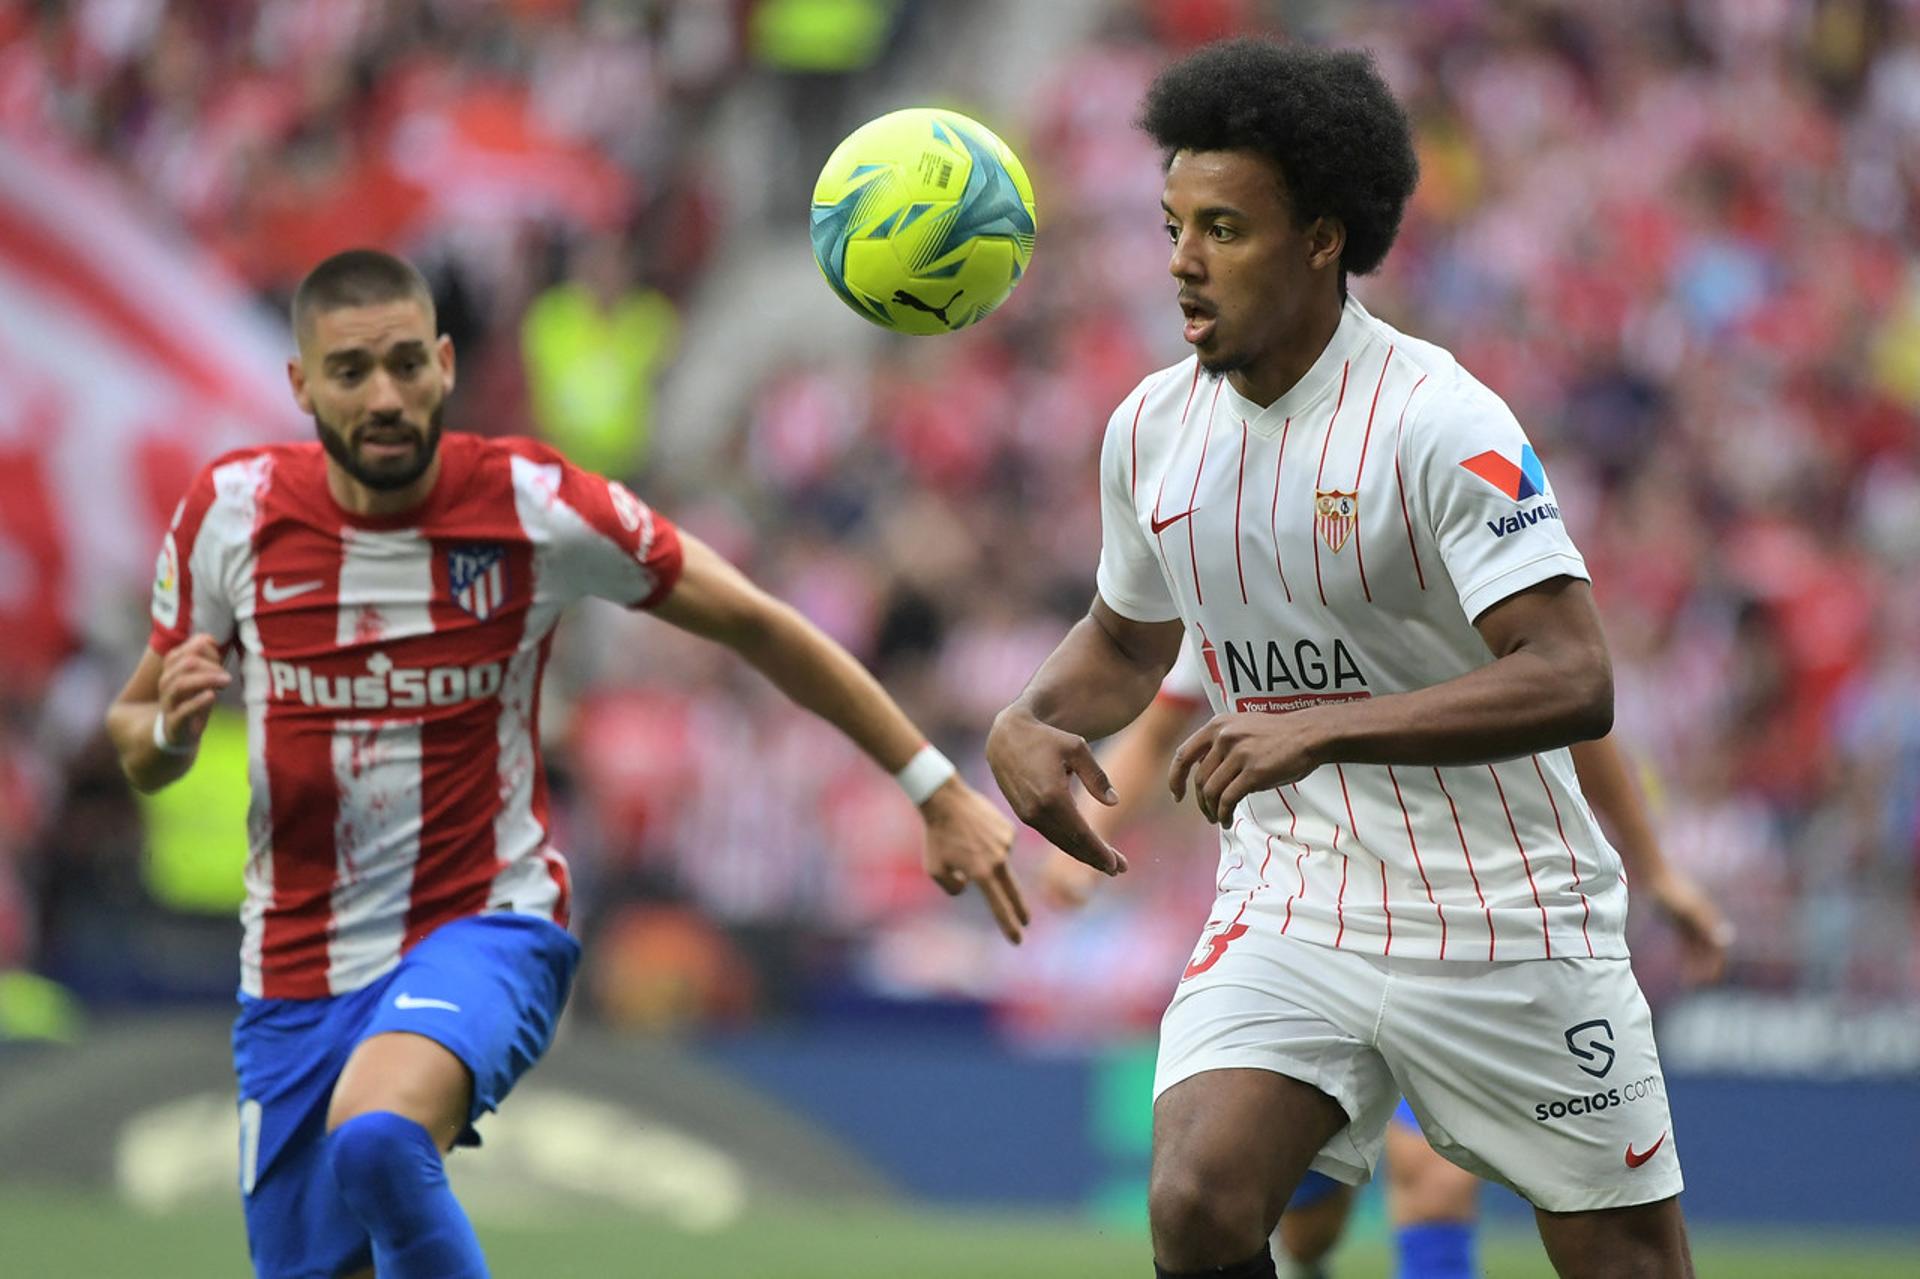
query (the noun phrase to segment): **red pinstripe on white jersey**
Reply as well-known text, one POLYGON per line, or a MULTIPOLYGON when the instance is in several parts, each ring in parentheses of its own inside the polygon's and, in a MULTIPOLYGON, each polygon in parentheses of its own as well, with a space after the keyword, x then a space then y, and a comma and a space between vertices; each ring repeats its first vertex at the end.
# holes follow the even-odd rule
POLYGON ((579 470, 540 443, 449 435, 442 443, 442 474, 424 504, 400 517, 354 517, 332 501, 317 443, 242 450, 203 471, 176 513, 156 581, 152 646, 162 654, 199 631, 239 650, 249 725, 251 802, 241 985, 254 996, 308 998, 354 990, 379 976, 440 923, 496 909, 567 920, 569 888, 565 861, 551 846, 536 732, 539 684, 554 626, 566 603, 589 594, 647 608, 670 592, 681 567, 676 529, 620 486, 579 470))
MULTIPOLYGON (((1504 404, 1438 348, 1395 331, 1350 300, 1336 336, 1304 378, 1271 406, 1248 403, 1222 378, 1208 388, 1191 360, 1152 376, 1114 412, 1103 451, 1101 597, 1121 614, 1144 621, 1185 620, 1189 649, 1162 694, 1206 701, 1216 710, 1280 712, 1427 687, 1467 673, 1492 659, 1471 621, 1498 600, 1557 575, 1587 576, 1523 433, 1504 404), (1312 563, 1302 591, 1292 591, 1286 568, 1312 563)), ((1321 768, 1297 784, 1252 796, 1222 841, 1222 899, 1214 917, 1330 946, 1417 958, 1511 959, 1624 954, 1625 899, 1616 859, 1579 793, 1570 757, 1563 749, 1494 765, 1433 769, 1340 764, 1321 768), (1271 847, 1285 891, 1256 894, 1271 847)))

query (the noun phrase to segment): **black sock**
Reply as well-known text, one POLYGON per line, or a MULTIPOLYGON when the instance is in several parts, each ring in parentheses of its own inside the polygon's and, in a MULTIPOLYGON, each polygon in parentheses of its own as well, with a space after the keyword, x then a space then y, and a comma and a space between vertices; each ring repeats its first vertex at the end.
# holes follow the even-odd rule
POLYGON ((1197 1271, 1174 1272, 1166 1269, 1155 1263, 1155 1279, 1277 1279, 1277 1270, 1269 1247, 1263 1245, 1258 1253, 1236 1264, 1197 1271))

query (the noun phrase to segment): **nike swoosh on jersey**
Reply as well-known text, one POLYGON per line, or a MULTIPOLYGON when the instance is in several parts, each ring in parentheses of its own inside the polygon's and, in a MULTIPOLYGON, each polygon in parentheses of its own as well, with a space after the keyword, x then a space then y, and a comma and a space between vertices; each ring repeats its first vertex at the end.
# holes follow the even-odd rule
POLYGON ((403 992, 397 995, 393 1001, 394 1007, 401 1010, 426 1009, 430 1008, 456 1012, 462 1011, 458 1005, 444 1000, 425 997, 415 997, 403 992))
POLYGON ((1157 535, 1172 524, 1190 516, 1194 513, 1193 508, 1170 516, 1163 520, 1158 517, 1157 513, 1150 517, 1150 525, 1153 533, 1157 535))
POLYGON ((318 579, 293 583, 282 586, 276 583, 271 577, 264 582, 262 589, 263 598, 269 603, 277 603, 321 588, 325 583, 318 579))
POLYGON ((1638 1168, 1651 1159, 1664 1143, 1667 1133, 1663 1132, 1660 1137, 1644 1152, 1636 1152, 1630 1142, 1625 1152, 1625 1164, 1630 1168, 1638 1168))

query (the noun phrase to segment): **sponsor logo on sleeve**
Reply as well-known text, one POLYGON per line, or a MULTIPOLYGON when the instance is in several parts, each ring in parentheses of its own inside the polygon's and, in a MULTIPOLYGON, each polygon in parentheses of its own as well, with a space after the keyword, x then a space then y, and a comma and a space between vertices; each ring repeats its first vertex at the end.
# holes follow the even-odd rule
POLYGON ((1516 502, 1547 493, 1547 483, 1543 466, 1530 445, 1523 445, 1518 465, 1498 451, 1487 450, 1458 464, 1516 502))
POLYGON ((151 606, 153 618, 163 627, 171 628, 177 625, 180 599, 179 567, 175 538, 170 531, 163 540, 156 563, 151 606))
POLYGON ((1485 522, 1487 529, 1497 538, 1503 538, 1546 520, 1562 520, 1561 511, 1548 495, 1547 482, 1543 466, 1530 445, 1523 445, 1518 465, 1498 451, 1487 450, 1458 464, 1515 502, 1524 502, 1537 497, 1546 499, 1536 504, 1485 522))

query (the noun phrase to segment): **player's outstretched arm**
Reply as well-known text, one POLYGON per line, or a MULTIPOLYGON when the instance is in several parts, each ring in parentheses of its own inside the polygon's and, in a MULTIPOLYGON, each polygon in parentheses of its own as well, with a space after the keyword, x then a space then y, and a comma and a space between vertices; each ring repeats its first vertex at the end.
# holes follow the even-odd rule
MULTIPOLYGON (((832 723, 884 769, 897 774, 919 755, 927 740, 885 690, 853 656, 787 604, 761 590, 713 550, 682 530, 683 567, 674 588, 652 611, 667 622, 730 648, 771 680, 788 698, 832 723)), ((970 884, 978 885, 1007 940, 1017 943, 1030 917, 1007 860, 1014 828, 996 808, 956 774, 948 778, 919 804, 927 829, 925 868, 943 889, 956 896, 970 884)))
MULTIPOLYGON (((1077 806, 1096 837, 1109 843, 1139 810, 1143 801, 1156 792, 1167 759, 1187 733, 1198 704, 1179 697, 1156 696, 1139 717, 1113 737, 1097 759, 1118 799, 1109 805, 1083 793, 1077 806)), ((1062 907, 1077 907, 1086 903, 1101 877, 1096 869, 1056 849, 1041 867, 1041 886, 1048 897, 1062 907)))
POLYGON ((1019 818, 1069 855, 1108 875, 1125 871, 1125 859, 1087 823, 1077 806, 1068 779, 1078 777, 1089 795, 1110 806, 1119 800, 1085 739, 1110 735, 1133 721, 1149 703, 1178 654, 1185 630, 1180 622, 1142 623, 1126 619, 1096 597, 1090 610, 1041 666, 1021 696, 997 716, 987 742, 987 759, 1002 790, 1019 818))
POLYGON ((1509 596, 1484 611, 1474 622, 1495 660, 1464 675, 1422 689, 1283 714, 1233 713, 1217 715, 1183 744, 1175 756, 1168 784, 1176 798, 1183 798, 1190 777, 1202 814, 1223 825, 1231 823, 1236 804, 1249 793, 1295 782, 1325 763, 1355 763, 1446 766, 1494 762, 1605 735, 1612 722, 1612 674, 1604 637, 1587 582, 1561 575, 1509 596))
POLYGON ((137 790, 151 793, 171 783, 189 771, 219 691, 233 680, 222 664, 219 646, 210 635, 196 634, 163 656, 148 647, 128 682, 107 710, 106 725, 124 773, 137 790))
POLYGON ((1647 893, 1680 936, 1686 953, 1685 974, 1689 981, 1710 984, 1724 976, 1733 929, 1713 901, 1665 857, 1625 755, 1610 736, 1570 747, 1581 788, 1621 853, 1633 889, 1647 893))

